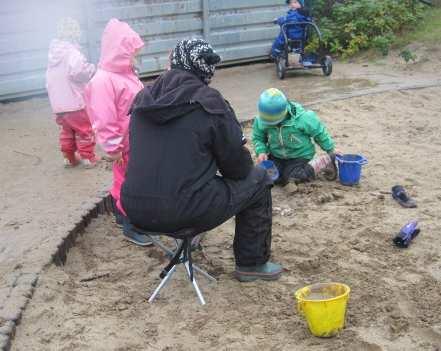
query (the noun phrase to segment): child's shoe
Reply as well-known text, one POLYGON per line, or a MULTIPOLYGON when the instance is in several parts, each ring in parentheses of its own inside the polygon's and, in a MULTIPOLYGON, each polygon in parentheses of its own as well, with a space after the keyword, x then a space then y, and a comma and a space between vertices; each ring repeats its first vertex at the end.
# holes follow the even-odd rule
POLYGON ((331 153, 327 155, 329 156, 331 161, 328 165, 323 171, 323 175, 326 180, 330 181, 334 181, 337 179, 338 175, 338 168, 336 162, 336 155, 333 153, 331 153))
POLYGON ((65 169, 66 168, 72 168, 78 165, 79 161, 75 154, 63 153, 64 160, 63 160, 65 169))
POLYGON ((331 181, 336 180, 338 173, 337 167, 335 163, 335 155, 324 154, 315 158, 308 163, 314 169, 314 173, 316 177, 322 173, 326 180, 331 181))
POLYGON ((82 167, 86 169, 90 169, 95 168, 99 160, 98 158, 94 157, 95 158, 87 159, 82 159, 80 160, 82 167))

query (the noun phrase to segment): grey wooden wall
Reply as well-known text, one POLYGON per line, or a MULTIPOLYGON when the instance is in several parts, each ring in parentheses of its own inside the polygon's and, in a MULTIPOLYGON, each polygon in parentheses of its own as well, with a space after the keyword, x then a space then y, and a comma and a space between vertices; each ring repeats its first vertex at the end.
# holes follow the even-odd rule
POLYGON ((61 17, 70 16, 80 21, 83 30, 82 45, 85 53, 93 63, 98 62, 101 33, 108 20, 114 17, 127 22, 143 37, 147 44, 142 53, 141 60, 141 74, 146 75, 160 72, 166 64, 169 51, 180 38, 202 37, 209 40, 222 57, 225 64, 237 61, 259 59, 268 55, 272 41, 279 30, 271 21, 286 11, 284 0, 16 0, 14 1, 2 1, 0 8, 0 100, 45 92, 45 73, 47 62, 47 52, 50 40, 55 36, 57 22, 61 17))

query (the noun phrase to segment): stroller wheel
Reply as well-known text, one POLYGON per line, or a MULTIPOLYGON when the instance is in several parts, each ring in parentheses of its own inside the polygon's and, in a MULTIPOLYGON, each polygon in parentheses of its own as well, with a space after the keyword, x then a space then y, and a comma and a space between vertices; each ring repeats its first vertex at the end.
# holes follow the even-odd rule
POLYGON ((286 70, 286 59, 281 57, 279 57, 276 62, 276 70, 278 78, 282 80, 285 78, 286 70))
POLYGON ((324 75, 326 76, 330 76, 332 72, 332 60, 330 56, 325 56, 322 60, 322 70, 324 75))

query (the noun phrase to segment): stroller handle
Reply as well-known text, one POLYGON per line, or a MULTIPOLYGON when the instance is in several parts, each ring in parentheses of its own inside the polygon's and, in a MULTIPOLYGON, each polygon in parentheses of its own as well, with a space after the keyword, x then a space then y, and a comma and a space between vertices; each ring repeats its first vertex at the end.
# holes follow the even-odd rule
POLYGON ((321 43, 322 39, 322 35, 317 25, 313 22, 298 22, 290 21, 292 22, 288 22, 284 23, 281 27, 281 30, 283 34, 286 43, 288 39, 286 32, 286 28, 290 26, 297 25, 301 25, 305 27, 305 28, 308 26, 312 26, 317 34, 321 43))

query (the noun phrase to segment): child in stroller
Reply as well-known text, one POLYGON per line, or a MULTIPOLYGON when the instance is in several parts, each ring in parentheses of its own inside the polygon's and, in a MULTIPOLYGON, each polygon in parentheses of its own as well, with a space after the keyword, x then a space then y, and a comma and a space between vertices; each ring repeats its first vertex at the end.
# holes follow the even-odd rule
MULTIPOLYGON (((281 27, 286 23, 291 22, 310 22, 311 20, 308 9, 305 7, 304 0, 287 0, 286 2, 289 8, 287 15, 279 17, 275 22, 281 27)), ((280 56, 284 49, 285 43, 285 37, 281 29, 278 36, 275 40, 272 46, 271 54, 272 58, 276 59, 280 56)), ((298 26, 289 26, 287 29, 287 35, 288 39, 295 40, 303 40, 305 27, 300 25, 298 26)))

